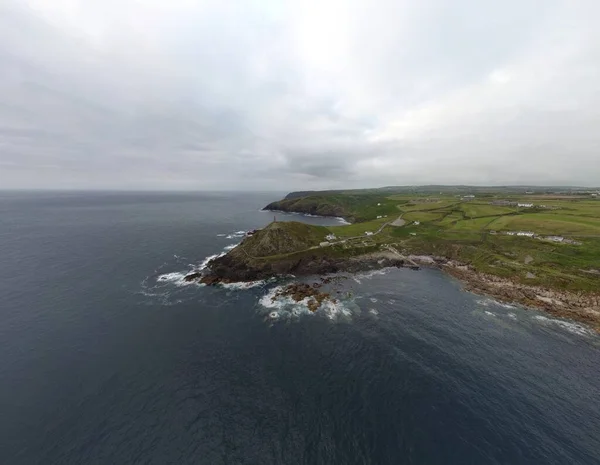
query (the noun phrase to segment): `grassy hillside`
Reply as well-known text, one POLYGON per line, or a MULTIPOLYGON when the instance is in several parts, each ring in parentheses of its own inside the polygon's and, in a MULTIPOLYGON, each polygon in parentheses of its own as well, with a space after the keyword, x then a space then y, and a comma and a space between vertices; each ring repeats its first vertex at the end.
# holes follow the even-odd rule
POLYGON ((289 253, 310 248, 317 245, 325 240, 325 236, 330 233, 327 228, 320 226, 310 225, 298 222, 273 222, 263 229, 258 231, 253 235, 247 238, 237 247, 229 253, 234 257, 247 257, 256 258, 289 253))
POLYGON ((311 196, 298 198, 284 199, 270 204, 264 209, 271 210, 278 210, 290 212, 297 212, 325 216, 334 216, 346 218, 349 222, 363 222, 377 219, 378 216, 395 215, 399 214, 396 202, 384 196, 368 194, 360 195, 332 194, 328 195, 311 196))

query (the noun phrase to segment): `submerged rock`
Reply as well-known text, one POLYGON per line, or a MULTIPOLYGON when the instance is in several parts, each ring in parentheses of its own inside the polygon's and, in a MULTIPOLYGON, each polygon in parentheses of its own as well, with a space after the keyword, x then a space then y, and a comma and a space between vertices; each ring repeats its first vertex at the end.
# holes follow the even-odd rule
POLYGON ((317 282, 312 285, 306 283, 292 283, 277 292, 272 298, 273 301, 280 297, 290 297, 296 302, 300 302, 308 298, 307 305, 310 311, 314 312, 318 310, 325 301, 329 301, 333 303, 337 303, 336 299, 332 298, 330 293, 321 291, 319 290, 321 286, 317 282), (316 283, 318 286, 314 287, 316 283))

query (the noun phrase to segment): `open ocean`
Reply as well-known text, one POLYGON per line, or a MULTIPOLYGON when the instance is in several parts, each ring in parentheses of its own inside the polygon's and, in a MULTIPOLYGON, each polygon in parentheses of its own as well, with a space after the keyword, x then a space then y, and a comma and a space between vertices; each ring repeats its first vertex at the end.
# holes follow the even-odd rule
MULTIPOLYGON (((396 269, 350 276, 338 284, 339 302, 311 315, 302 305, 270 298, 280 283, 257 283, 252 287, 207 288, 181 282, 182 275, 239 242, 243 232, 267 224, 274 214, 258 210, 281 194, 139 193, 0 193, 0 463, 8 465, 177 464, 438 464, 443 465, 600 464, 600 338, 582 326, 464 292, 458 282, 437 271, 396 269)), ((296 219, 317 224, 336 224, 338 220, 279 215, 279 219, 296 219)))

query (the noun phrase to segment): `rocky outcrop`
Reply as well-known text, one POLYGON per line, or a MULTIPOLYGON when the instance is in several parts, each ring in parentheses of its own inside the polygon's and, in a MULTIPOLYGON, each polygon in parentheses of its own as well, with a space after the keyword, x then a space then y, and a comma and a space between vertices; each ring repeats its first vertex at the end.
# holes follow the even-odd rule
POLYGON ((190 275, 190 280, 197 280, 208 285, 224 283, 256 281, 276 277, 321 275, 342 272, 354 272, 378 269, 389 267, 402 267, 406 264, 404 260, 387 255, 373 254, 357 257, 340 258, 315 253, 305 255, 299 258, 283 258, 276 260, 254 260, 228 254, 222 257, 215 259, 208 264, 208 272, 199 277, 190 275))
POLYGON ((273 301, 280 297, 291 297, 295 302, 299 302, 308 299, 307 304, 309 311, 316 312, 325 301, 330 301, 335 304, 337 303, 337 299, 333 298, 329 292, 321 291, 322 283, 315 283, 311 285, 307 283, 292 283, 278 291, 272 298, 273 301))
POLYGON ((600 295, 595 293, 577 293, 560 290, 553 290, 537 286, 525 284, 509 279, 487 274, 476 272, 472 267, 454 262, 449 260, 442 268, 448 273, 464 282, 467 290, 475 293, 488 295, 507 303, 516 303, 526 306, 543 310, 553 316, 566 318, 588 324, 600 332, 600 295))

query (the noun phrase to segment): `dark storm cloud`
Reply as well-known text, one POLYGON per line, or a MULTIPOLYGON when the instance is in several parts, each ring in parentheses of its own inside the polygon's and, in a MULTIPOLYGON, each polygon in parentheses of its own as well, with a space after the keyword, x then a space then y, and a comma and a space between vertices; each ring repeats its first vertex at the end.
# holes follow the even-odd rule
POLYGON ((283 189, 426 183, 505 183, 520 182, 597 184, 599 176, 600 69, 599 34, 594 21, 600 10, 595 1, 461 1, 333 0, 231 2, 182 0, 160 1, 5 0, 0 6, 0 187, 207 189, 283 189))

